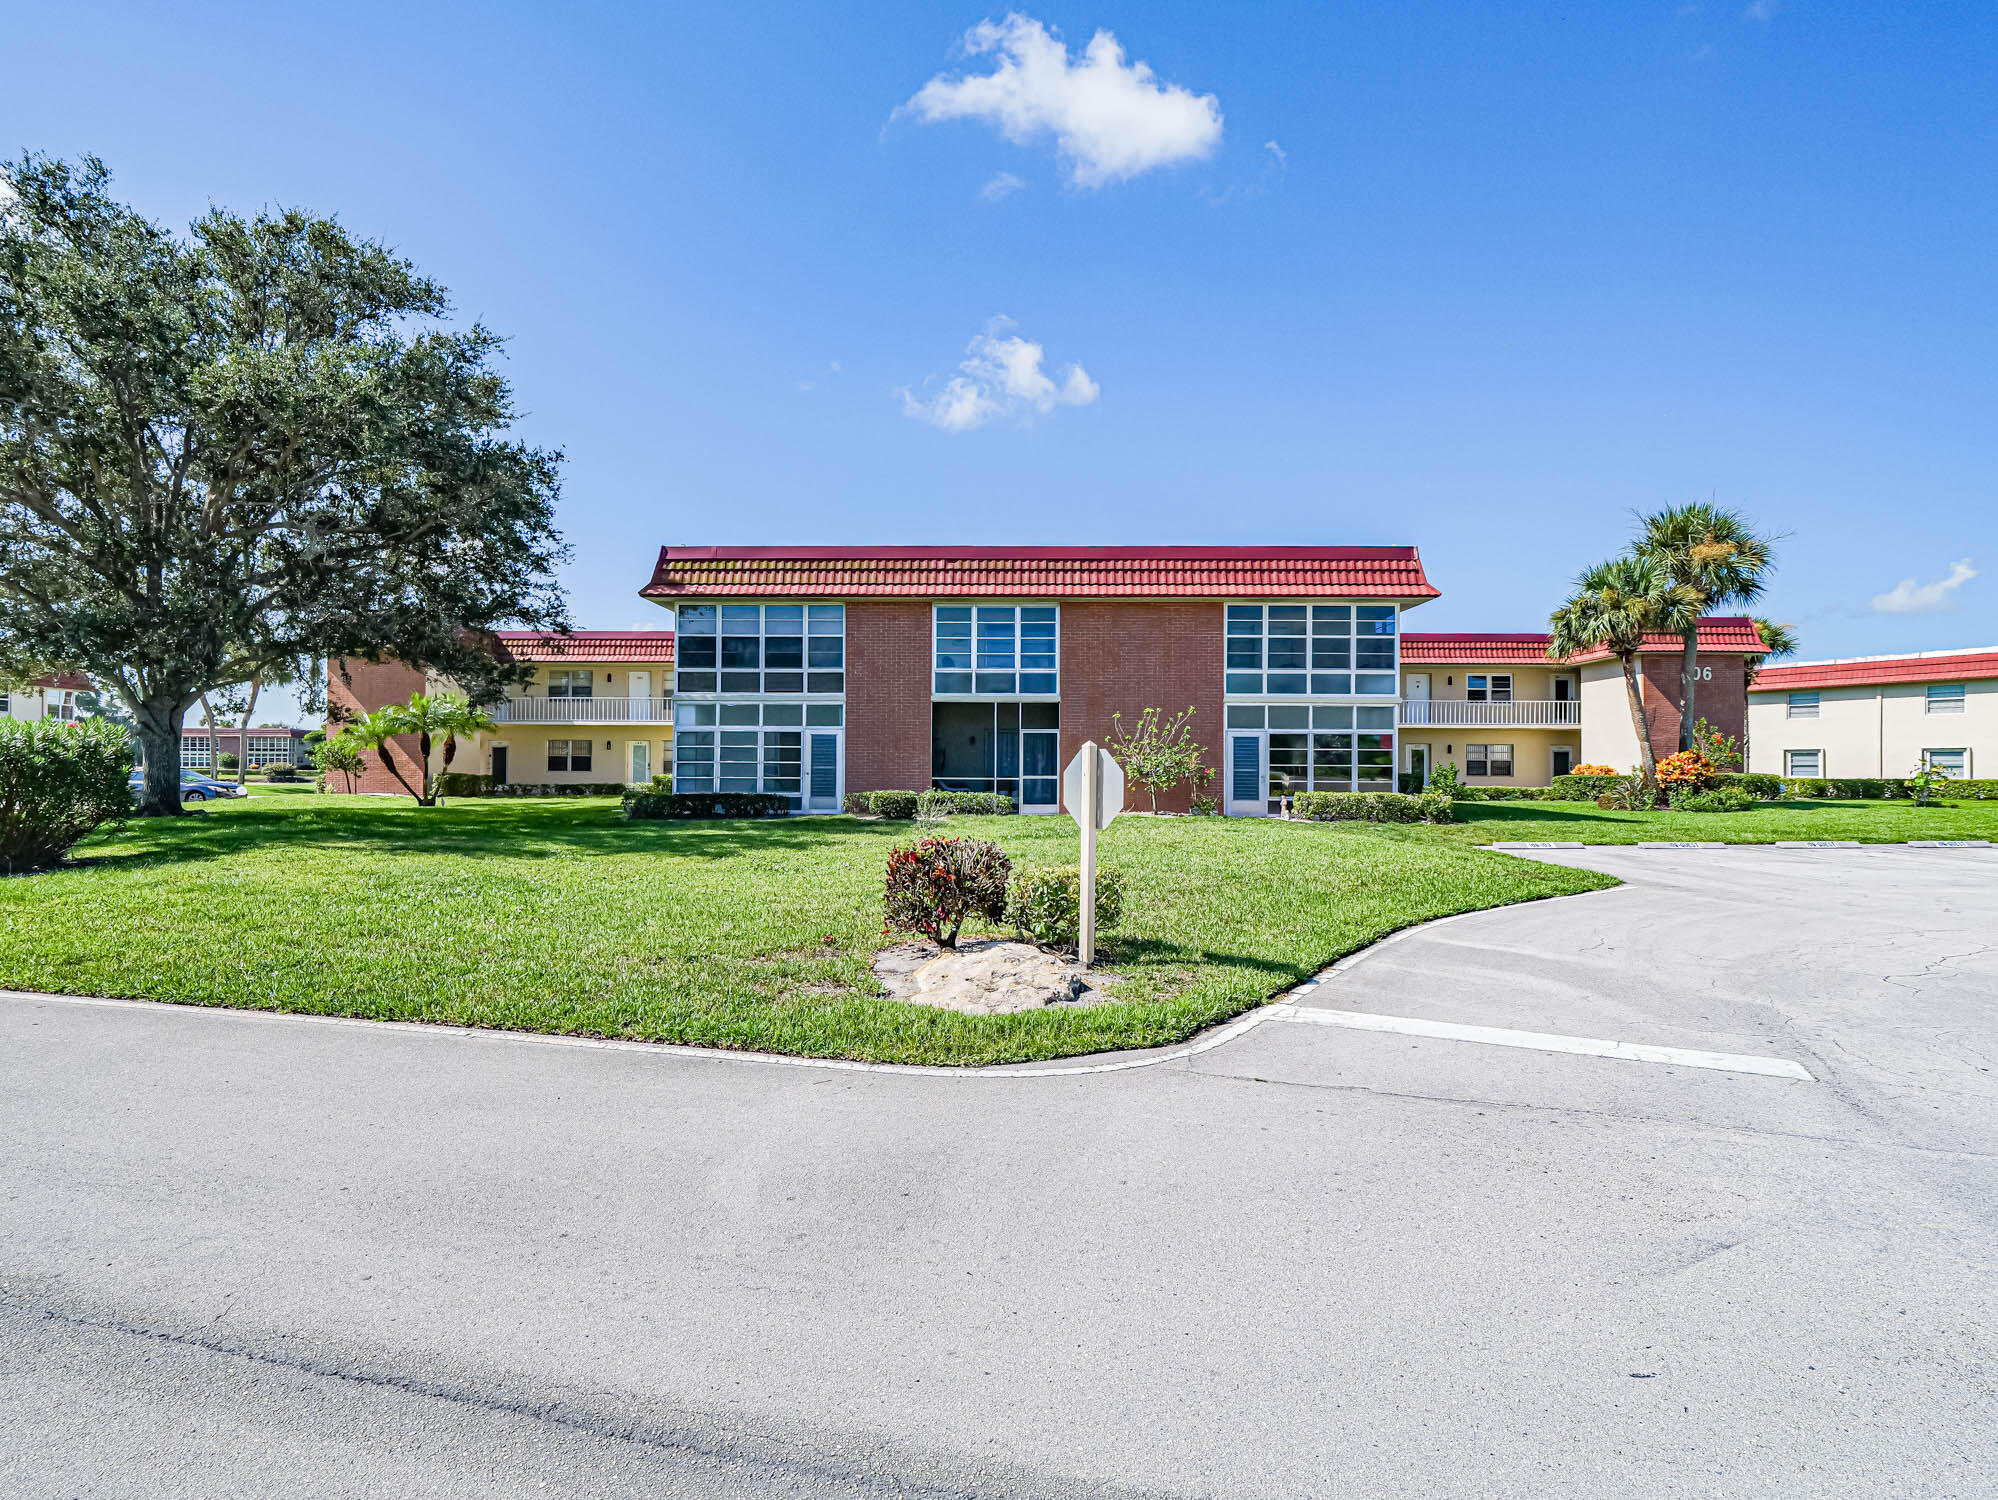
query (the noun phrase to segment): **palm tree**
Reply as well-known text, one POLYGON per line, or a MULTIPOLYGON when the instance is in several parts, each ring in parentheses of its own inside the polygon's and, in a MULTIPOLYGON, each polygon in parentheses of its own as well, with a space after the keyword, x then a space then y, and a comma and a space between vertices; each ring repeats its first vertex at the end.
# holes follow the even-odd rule
POLYGON ((1619 658, 1646 787, 1655 787, 1656 767, 1636 664, 1648 633, 1679 632, 1699 619, 1699 602, 1692 590, 1674 584, 1663 568, 1648 559, 1631 555, 1592 567, 1577 580, 1576 592, 1551 615, 1552 638, 1547 655, 1557 661, 1602 649, 1619 658))
POLYGON ((432 760, 433 743, 439 735, 443 740, 443 765, 447 770, 455 755, 459 737, 497 728, 496 720, 461 696, 447 694, 434 697, 417 691, 406 704, 389 704, 354 721, 346 730, 362 746, 375 750, 390 773, 424 808, 437 805, 432 760), (389 740, 404 733, 417 735, 422 778, 421 790, 413 787, 397 768, 387 749, 389 740))
POLYGON ((1770 540, 1756 535, 1738 512, 1701 502, 1668 508, 1644 519, 1634 553, 1660 567, 1674 586, 1690 591, 1699 603, 1692 619, 1682 627, 1682 704, 1678 749, 1693 748, 1699 617, 1721 605, 1750 603, 1760 596, 1773 559, 1770 540))
POLYGON ((1761 639, 1768 648, 1764 655, 1749 658, 1747 662, 1747 683, 1753 685, 1763 663, 1769 659, 1793 655, 1798 648, 1798 639, 1791 626, 1756 617, 1754 621, 1761 639))

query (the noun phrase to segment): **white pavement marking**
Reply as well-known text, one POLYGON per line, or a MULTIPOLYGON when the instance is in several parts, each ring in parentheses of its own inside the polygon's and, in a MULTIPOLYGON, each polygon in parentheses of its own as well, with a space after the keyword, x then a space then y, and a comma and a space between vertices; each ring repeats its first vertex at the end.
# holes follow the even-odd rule
POLYGON ((1829 848, 1840 849, 1861 847, 1860 841, 1851 840, 1778 840, 1773 847, 1780 848, 1829 848))
POLYGON ((1278 1003, 1264 1012, 1270 1019, 1368 1031, 1401 1034, 1431 1038, 1761 1075, 1810 1082, 1813 1076, 1795 1062, 1779 1058, 1718 1053, 1670 1047, 1315 1008, 1278 1003))
POLYGON ((1546 849, 1567 850, 1578 850, 1586 846, 1580 841, 1531 841, 1529 842, 1497 842, 1485 847, 1501 851, 1546 849))
POLYGON ((1721 842, 1673 841, 1640 841, 1637 847, 1647 849, 1683 850, 1688 849, 1718 849, 1729 847, 1721 842))
POLYGON ((1908 840, 1908 847, 1931 848, 1991 848, 1990 840, 1908 840))

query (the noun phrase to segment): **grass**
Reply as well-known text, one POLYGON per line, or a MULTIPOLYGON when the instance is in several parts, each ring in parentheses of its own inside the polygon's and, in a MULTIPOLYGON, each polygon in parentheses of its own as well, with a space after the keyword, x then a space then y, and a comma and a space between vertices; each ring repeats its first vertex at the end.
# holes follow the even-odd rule
MULTIPOLYGON (((616 804, 593 799, 460 802, 425 812, 400 799, 318 797, 262 786, 189 819, 137 823, 84 844, 71 868, 0 882, 0 987, 665 1041, 883 1061, 958 1064, 1009 1062, 1171 1044, 1256 1004, 1386 933, 1429 918, 1614 884, 1600 875, 1508 858, 1409 830, 1242 821, 1126 818, 1103 835, 1102 852, 1126 877, 1125 919, 1107 938, 1102 961, 1124 977, 1114 1004, 1003 1016, 966 1016, 883 999, 872 977, 885 854, 911 827, 828 817, 765 823, 621 823, 616 804)), ((954 819, 953 831, 993 837, 1021 864, 1073 862, 1076 834, 1067 819, 954 819)))
POLYGON ((1455 824, 1422 830, 1426 839, 1466 844, 1577 840, 1591 844, 1628 844, 1646 840, 1762 843, 1780 840, 1857 840, 1863 842, 1899 842, 1914 839, 1998 839, 1998 801, 1966 801, 1958 804, 1918 807, 1907 801, 1849 801, 1807 799, 1771 803, 1740 813, 1619 812, 1600 809, 1589 803, 1517 802, 1457 803, 1455 824))

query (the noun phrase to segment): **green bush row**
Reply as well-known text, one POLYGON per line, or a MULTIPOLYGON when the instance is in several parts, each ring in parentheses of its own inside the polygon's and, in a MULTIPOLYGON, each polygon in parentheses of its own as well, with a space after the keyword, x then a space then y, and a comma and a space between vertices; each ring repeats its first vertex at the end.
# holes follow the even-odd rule
MULTIPOLYGON (((577 796, 586 797, 623 797, 631 790, 624 784, 615 782, 567 784, 508 783, 496 785, 488 774, 446 771, 437 777, 437 794, 447 798, 577 796)), ((657 789, 661 778, 655 778, 651 789, 657 789)))
POLYGON ((1291 798, 1292 816, 1313 821, 1336 821, 1353 820, 1390 823, 1447 823, 1453 820, 1449 795, 1439 792, 1414 794, 1392 793, 1304 792, 1291 798))
POLYGON ((622 806, 626 820, 660 820, 780 817, 792 811, 792 797, 779 794, 749 793, 678 793, 649 790, 626 791, 622 806))
POLYGON ((1010 814, 1016 810, 1013 798, 1000 794, 931 789, 926 791, 886 790, 847 793, 843 801, 843 810, 850 814, 896 820, 914 819, 920 814, 927 817, 1010 814))
MULTIPOLYGON (((1782 784, 1788 796, 1802 798, 1859 799, 1905 799, 1911 796, 1909 781, 1903 778, 1783 778, 1782 784)), ((1951 780, 1940 790, 1943 800, 1998 800, 1998 780, 1951 780)))

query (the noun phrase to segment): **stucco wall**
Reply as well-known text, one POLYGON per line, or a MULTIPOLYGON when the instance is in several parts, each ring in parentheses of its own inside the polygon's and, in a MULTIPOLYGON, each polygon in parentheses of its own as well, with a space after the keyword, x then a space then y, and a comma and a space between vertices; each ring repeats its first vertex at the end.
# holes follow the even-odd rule
POLYGON ((1904 777, 1916 768, 1925 749, 1964 748, 1970 751, 1968 774, 1975 777, 1998 777, 1998 679, 1967 682, 1962 714, 1927 713, 1926 683, 1904 683, 1819 689, 1819 716, 1797 719, 1788 717, 1789 690, 1749 694, 1749 768, 1783 775, 1786 749, 1820 749, 1822 774, 1829 777, 1904 777))

